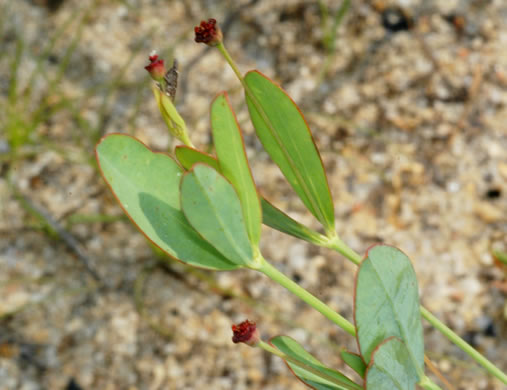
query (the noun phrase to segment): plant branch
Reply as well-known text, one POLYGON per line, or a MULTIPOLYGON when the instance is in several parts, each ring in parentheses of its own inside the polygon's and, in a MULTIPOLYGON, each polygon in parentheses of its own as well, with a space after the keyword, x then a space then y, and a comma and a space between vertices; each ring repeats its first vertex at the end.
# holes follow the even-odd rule
POLYGON ((285 288, 308 304, 314 308, 335 324, 354 337, 356 334, 354 325, 317 298, 279 271, 268 262, 263 259, 261 266, 255 269, 264 274, 285 288))
POLYGON ((429 378, 427 376, 423 376, 423 377, 418 383, 418 385, 422 387, 426 390, 443 390, 429 378))
POLYGON ((447 381, 447 380, 434 364, 433 364, 429 358, 425 354, 424 359, 424 360, 426 364, 429 369, 434 375, 438 377, 438 378, 444 385, 447 390, 456 390, 452 384, 447 381))
MULTIPOLYGON (((442 333, 446 337, 466 353, 479 364, 486 369, 489 373, 497 378, 504 383, 507 384, 507 375, 505 374, 469 344, 439 320, 429 311, 421 305, 420 308, 421 315, 434 327, 442 333)), ((327 247, 340 253, 355 264, 359 265, 361 261, 361 256, 350 248, 344 242, 339 239, 330 240, 327 247)))
POLYGON ((432 314, 432 313, 422 306, 420 308, 422 316, 434 327, 438 330, 451 341, 466 353, 473 359, 487 370, 489 373, 497 378, 505 384, 507 384, 507 375, 505 374, 469 344, 432 314))
POLYGON ((320 202, 316 201, 306 183, 301 173, 297 168, 295 163, 289 152, 280 138, 280 136, 276 131, 259 101, 245 81, 236 64, 228 52, 223 43, 219 43, 216 47, 224 57, 238 78, 244 89, 247 97, 252 103, 260 117, 262 118, 269 130, 270 134, 275 140, 280 150, 290 166, 294 175, 306 196, 311 206, 309 209, 322 224, 325 230, 327 235, 336 235, 334 224, 334 220, 332 224, 327 221, 321 207, 320 202))
MULTIPOLYGON (((284 275, 264 260, 259 270, 309 304, 333 322, 355 337, 355 327, 348 321, 319 300, 284 275)), ((503 382, 507 384, 507 376, 471 346, 422 306, 420 306, 421 315, 446 337, 454 343, 483 367, 491 374, 503 382)), ((329 226, 325 226, 326 232, 328 239, 327 243, 315 243, 318 245, 326 247, 336 251, 358 266, 362 260, 360 255, 344 243, 329 226)), ((251 100, 260 115, 262 115, 263 111, 259 103, 246 83, 237 66, 222 43, 220 43, 216 46, 229 64, 244 88, 247 95, 251 100)), ((321 222, 325 221, 318 206, 314 204, 314 208, 320 215, 321 222)), ((292 167, 293 161, 284 149, 281 148, 292 167)), ((424 382, 430 388, 437 388, 429 379, 424 382)), ((304 180, 298 174, 298 170, 295 168, 294 172, 301 183, 304 184, 304 180)), ((345 0, 343 4, 343 14, 339 17, 342 18, 348 5, 345 0)), ((276 134, 273 130, 273 135, 276 139, 276 134)), ((311 196, 308 199, 313 200, 311 196)), ((339 24, 340 19, 337 19, 339 24)))

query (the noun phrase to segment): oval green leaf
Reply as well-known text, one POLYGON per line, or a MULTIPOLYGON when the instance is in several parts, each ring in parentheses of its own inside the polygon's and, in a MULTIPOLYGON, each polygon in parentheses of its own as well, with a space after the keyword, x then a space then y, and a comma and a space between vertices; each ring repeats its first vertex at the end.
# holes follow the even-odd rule
POLYGON ((414 390, 419 378, 417 372, 411 361, 410 354, 404 343, 400 340, 393 337, 383 342, 374 350, 371 361, 366 372, 366 390, 414 390))
POLYGON ((358 389, 363 389, 361 387, 341 373, 325 366, 317 359, 309 353, 298 343, 293 339, 287 336, 277 336, 270 340, 270 343, 286 355, 317 371, 318 372, 311 372, 291 362, 284 360, 296 377, 305 384, 310 387, 317 390, 337 390, 358 389), (327 378, 333 378, 332 382, 327 378), (343 382, 343 386, 338 384, 343 382))
POLYGON ((154 244, 170 256, 190 265, 215 270, 230 270, 240 267, 229 261, 203 239, 190 225, 183 214, 180 208, 179 186, 182 174, 182 170, 172 158, 162 153, 154 153, 139 141, 132 137, 118 134, 112 134, 102 139, 96 147, 96 157, 102 174, 124 211, 141 232, 154 244))
POLYGON ((262 218, 261 207, 255 184, 249 166, 240 129, 225 92, 216 97, 211 106, 211 121, 214 143, 218 160, 221 168, 220 171, 231 183, 236 190, 238 194, 242 208, 247 230, 251 242, 256 248, 260 241, 262 218))
POLYGON ((360 355, 353 353, 347 351, 347 350, 344 349, 340 351, 340 355, 346 364, 350 367, 358 374, 362 377, 364 378, 366 370, 366 366, 360 355))
POLYGON ((240 202, 235 190, 231 184, 213 168, 203 164, 196 164, 191 170, 185 173, 181 183, 181 205, 187 219, 197 232, 231 262, 243 266, 251 264, 254 260, 254 254, 247 233, 240 202))
POLYGON ((334 231, 334 208, 326 177, 321 159, 308 126, 298 107, 282 89, 258 71, 250 71, 244 78, 247 88, 246 99, 250 115, 257 134, 265 149, 272 159, 280 168, 285 177, 309 210, 323 225, 327 231, 334 231))
POLYGON ((424 361, 424 348, 422 327, 419 306, 420 308, 416 275, 409 258, 397 248, 384 245, 378 245, 373 247, 367 252, 367 256, 362 262, 357 274, 355 296, 355 319, 358 342, 362 357, 366 363, 370 362, 371 354, 383 341, 392 336, 397 337, 405 343, 412 362, 422 373, 424 361))
MULTIPOLYGON (((262 197, 261 196, 262 222, 269 227, 303 240, 320 245, 326 238, 314 230, 310 229, 293 219, 262 197)), ((195 163, 201 162, 212 167, 216 170, 220 172, 220 167, 217 159, 212 156, 192 148, 185 146, 178 146, 175 150, 176 157, 180 163, 186 170, 190 170, 195 163)))

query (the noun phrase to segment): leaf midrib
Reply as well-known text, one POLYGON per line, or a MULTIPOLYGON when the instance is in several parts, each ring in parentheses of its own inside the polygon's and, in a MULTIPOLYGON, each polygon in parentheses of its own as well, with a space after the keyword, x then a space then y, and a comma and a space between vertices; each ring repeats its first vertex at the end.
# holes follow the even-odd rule
MULTIPOLYGON (((246 168, 246 173, 244 169, 241 169, 242 173, 239 175, 235 175, 235 177, 239 177, 241 188, 245 189, 247 193, 253 189, 257 197, 257 201, 259 210, 259 215, 261 215, 260 206, 260 202, 258 198, 256 190, 245 153, 239 153, 244 151, 241 139, 240 140, 241 149, 234 147, 232 149, 233 153, 233 157, 239 167, 246 168), (247 175, 249 175, 252 180, 247 180, 247 175)), ((249 234, 250 240, 258 244, 260 236, 260 224, 258 227, 254 220, 255 220, 254 216, 253 207, 249 207, 250 200, 256 201, 251 196, 247 195, 244 197, 247 204, 243 205, 242 212, 245 213, 245 220, 249 234)), ((229 126, 233 126, 232 130, 240 134, 233 115, 230 116, 232 122, 228 121, 229 126)), ((241 198, 238 194, 238 197, 241 204, 241 198)), ((231 114, 230 110, 228 114, 231 114)))
MULTIPOLYGON (((409 347, 408 339, 405 327, 400 325, 402 324, 397 311, 393 310, 394 304, 392 299, 386 288, 383 280, 380 276, 380 274, 374 262, 369 258, 372 265, 372 269, 380 282, 382 289, 383 289, 388 300, 396 322, 400 331, 402 339, 408 352, 413 364, 416 369, 418 376, 420 376, 421 368, 418 361, 413 353, 412 348, 409 347)), ((400 273, 404 273, 407 267, 405 264, 400 273)))
MULTIPOLYGON (((137 187, 133 183, 131 179, 120 170, 110 161, 113 161, 104 156, 100 157, 101 165, 106 165, 115 173, 115 177, 119 177, 124 179, 120 181, 128 188, 132 190, 132 193, 138 193, 140 192, 137 187)), ((187 222, 184 215, 181 210, 177 210, 181 212, 181 217, 173 216, 172 221, 176 221, 180 227, 184 230, 189 233, 190 236, 198 236, 198 234, 194 228, 187 222)), ((171 255, 176 257, 179 259, 178 254, 164 242, 158 233, 153 229, 156 235, 158 236, 166 251, 170 252, 171 255)), ((229 262, 234 267, 234 263, 217 251, 220 256, 218 259, 225 262, 229 262)), ((150 161, 148 161, 148 165, 155 159, 150 156, 150 161)), ((207 245, 215 250, 217 250, 213 246, 206 242, 207 245)), ((125 211, 129 216, 132 213, 127 209, 125 211)), ((142 213, 143 217, 146 218, 145 214, 142 213)), ((216 257, 214 253, 212 257, 216 257)), ((182 174, 181 170, 179 173, 182 174)), ((151 223, 149 224, 153 227, 151 223)))
MULTIPOLYGON (((324 210, 320 197, 317 196, 317 200, 314 199, 301 174, 298 170, 295 162, 291 157, 287 149, 283 143, 266 113, 255 95, 250 89, 250 87, 245 89, 256 110, 266 125, 266 126, 282 152, 298 182, 302 188, 314 211, 314 212, 321 223, 326 225, 326 229, 334 226, 333 220, 329 226, 324 210)), ((315 189, 313 182, 313 180, 310 180, 311 186, 315 189)), ((307 177, 311 177, 311 175, 307 175, 307 177)), ((312 146, 316 149, 315 145, 312 146)), ((262 77, 264 76, 258 75, 262 77)))
MULTIPOLYGON (((225 236, 230 245, 235 249, 236 253, 240 255, 240 257, 243 261, 246 264, 252 260, 252 256, 248 256, 235 242, 236 242, 231 234, 230 230, 226 228, 226 225, 220 216, 211 198, 209 197, 205 188, 198 178, 194 170, 193 174, 196 180, 196 184, 201 188, 201 191, 205 199, 207 200, 210 207, 213 211, 220 226, 221 226, 225 236)), ((229 261, 234 262, 234 259, 229 259, 229 261)), ((226 258, 228 257, 223 254, 226 258)))

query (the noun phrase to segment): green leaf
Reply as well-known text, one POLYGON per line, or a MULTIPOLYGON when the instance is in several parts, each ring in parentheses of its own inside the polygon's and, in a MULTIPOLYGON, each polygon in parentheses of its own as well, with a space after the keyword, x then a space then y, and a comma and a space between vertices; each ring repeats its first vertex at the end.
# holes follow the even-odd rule
POLYGON ((185 170, 190 170, 194 164, 199 162, 209 166, 220 172, 220 167, 217 159, 210 155, 190 147, 181 145, 175 148, 175 154, 178 160, 185 170))
POLYGON ((308 228, 290 217, 279 209, 274 206, 265 199, 261 197, 261 203, 263 215, 263 223, 272 228, 295 237, 305 240, 309 242, 320 244, 327 238, 308 228))
POLYGON ((180 208, 179 184, 182 174, 182 170, 172 158, 162 153, 154 153, 139 141, 132 137, 118 134, 113 134, 102 139, 96 147, 96 157, 103 176, 123 209, 132 221, 147 238, 167 254, 190 265, 216 270, 230 270, 240 267, 225 258, 214 248, 203 240, 187 221, 180 208))
POLYGON ((278 336, 270 340, 270 343, 286 355, 316 370, 324 375, 344 384, 344 386, 341 386, 304 369, 291 362, 285 361, 294 374, 305 384, 317 390, 346 390, 350 388, 356 388, 361 389, 361 387, 341 373, 325 366, 318 360, 304 349, 301 345, 291 338, 287 336, 278 336))
POLYGON ((404 343, 397 338, 393 337, 380 344, 373 352, 372 359, 366 373, 366 390, 415 390, 415 385, 418 381, 418 375, 416 370, 410 359, 410 354, 404 343))
POLYGON ((245 77, 245 82, 248 87, 246 99, 251 118, 258 136, 269 155, 280 168, 282 172, 310 212, 323 224, 327 231, 334 231, 334 208, 326 177, 321 159, 305 119, 296 105, 282 89, 266 77, 257 71, 250 71, 245 77))
POLYGON ((408 257, 398 249, 390 246, 378 245, 371 248, 367 253, 367 257, 362 262, 357 274, 355 297, 355 320, 359 347, 364 360, 369 363, 372 352, 382 342, 388 338, 394 336, 400 338, 407 346, 409 355, 415 367, 422 372, 424 361, 424 348, 417 280, 413 267, 408 257))
POLYGON ((347 350, 341 350, 340 355, 344 362, 363 378, 365 374, 366 370, 366 366, 363 360, 360 355, 346 351, 347 350))
MULTIPOLYGON (((301 239, 314 243, 322 243, 325 238, 320 234, 310 229, 291 218, 282 211, 271 204, 265 199, 261 197, 262 217, 262 222, 266 225, 272 228, 301 239)), ((196 162, 201 162, 212 167, 220 172, 220 167, 218 161, 212 156, 192 148, 185 146, 178 146, 175 150, 176 157, 184 168, 188 171, 196 162)))
POLYGON ((254 256, 251 244, 248 237, 239 198, 231 184, 213 168, 203 164, 197 164, 183 176, 181 187, 181 205, 187 219, 197 232, 212 245, 230 261, 241 266, 252 264, 254 256))
POLYGON ((251 243, 257 247, 260 241, 262 218, 260 203, 256 188, 248 163, 240 129, 225 92, 217 96, 213 102, 211 108, 211 122, 214 141, 216 152, 221 169, 220 171, 231 183, 236 190, 238 194, 242 208, 247 230, 251 243))

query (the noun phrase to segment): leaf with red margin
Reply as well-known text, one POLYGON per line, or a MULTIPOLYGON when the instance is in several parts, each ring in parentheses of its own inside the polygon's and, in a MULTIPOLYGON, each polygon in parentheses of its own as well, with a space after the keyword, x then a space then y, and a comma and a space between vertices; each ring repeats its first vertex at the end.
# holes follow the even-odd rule
POLYGON ((243 215, 242 208, 239 198, 232 184, 211 167, 198 163, 189 171, 185 173, 181 181, 181 206, 188 221, 203 238, 212 245, 230 261, 236 264, 244 266, 251 264, 255 261, 253 249, 249 240, 243 215))
MULTIPOLYGON (((325 238, 320 234, 296 221, 279 209, 274 206, 261 196, 262 218, 262 222, 266 225, 272 228, 295 237, 314 243, 321 244, 325 238)), ((188 171, 195 163, 200 162, 210 166, 220 172, 220 167, 217 159, 210 155, 186 146, 177 146, 175 150, 176 157, 182 166, 188 171)))
POLYGON ((246 99, 251 119, 260 140, 272 160, 277 164, 288 181, 308 209, 323 225, 327 231, 334 231, 335 221, 333 204, 321 158, 307 123, 299 109, 290 97, 277 85, 258 71, 252 71, 247 73, 244 79, 248 88, 246 95, 246 99))
POLYGON ((340 351, 340 355, 344 362, 363 378, 364 378, 366 370, 366 366, 363 360, 360 355, 353 353, 347 351, 347 350, 344 349, 340 351))
POLYGON ((277 336, 270 340, 271 344, 286 355, 320 372, 324 375, 332 378, 339 382, 343 383, 344 387, 332 382, 295 364, 284 360, 296 377, 307 386, 316 390, 345 390, 352 388, 360 389, 363 388, 338 371, 332 369, 324 365, 317 359, 309 353, 298 343, 293 339, 287 336, 277 336))
POLYGON ((355 291, 354 316, 356 327, 357 338, 361 355, 366 363, 369 363, 373 350, 386 339, 393 336, 397 337, 405 343, 412 363, 423 372, 424 362, 424 346, 417 281, 415 272, 409 259, 404 253, 397 248, 385 245, 376 245, 369 249, 357 272, 355 291))
POLYGON ((126 135, 112 134, 103 138, 96 147, 96 157, 102 174, 124 211, 135 225, 151 242, 172 257, 189 265, 214 270, 229 270, 240 268, 240 265, 230 262, 196 232, 188 222, 180 208, 180 180, 183 173, 179 165, 168 155, 161 153, 154 153, 137 139, 126 135))
POLYGON ((263 198, 261 198, 261 203, 263 215, 263 223, 272 228, 292 236, 321 246, 327 238, 321 234, 307 227, 293 219, 263 198))
POLYGON ((392 337, 383 342, 373 351, 372 358, 366 372, 366 381, 365 386, 366 390, 413 390, 418 380, 418 376, 417 371, 411 361, 410 354, 404 343, 396 337, 392 337))
POLYGON ((234 113, 228 99, 227 95, 224 91, 216 97, 211 106, 211 121, 213 137, 221 174, 230 182, 236 190, 241 204, 245 223, 250 241, 254 247, 258 246, 261 234, 262 214, 258 193, 251 173, 246 154, 242 135, 234 113))

